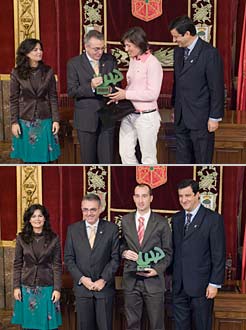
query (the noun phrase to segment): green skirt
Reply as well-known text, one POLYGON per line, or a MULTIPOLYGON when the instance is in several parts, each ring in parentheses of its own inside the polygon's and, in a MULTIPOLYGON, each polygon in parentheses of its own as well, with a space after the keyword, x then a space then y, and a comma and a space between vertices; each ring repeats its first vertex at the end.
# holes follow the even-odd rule
POLYGON ((20 119, 19 123, 21 131, 21 135, 17 138, 13 136, 12 145, 12 151, 10 154, 10 158, 17 158, 22 160, 27 163, 47 163, 56 160, 60 155, 60 148, 58 139, 58 135, 53 135, 52 130, 52 121, 51 118, 42 120, 38 119, 32 121, 28 121, 20 119))
POLYGON ((22 301, 15 301, 13 316, 11 322, 13 324, 17 324, 22 326, 22 328, 31 329, 37 329, 44 330, 57 329, 62 323, 61 315, 60 306, 59 302, 54 304, 51 299, 53 290, 53 286, 45 287, 32 287, 22 286, 21 290, 22 294, 22 301))

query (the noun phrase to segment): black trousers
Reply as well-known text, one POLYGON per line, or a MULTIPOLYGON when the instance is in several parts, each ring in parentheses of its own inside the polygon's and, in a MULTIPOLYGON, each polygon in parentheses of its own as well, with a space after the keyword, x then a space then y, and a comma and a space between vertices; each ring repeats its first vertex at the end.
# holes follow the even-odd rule
POLYGON ((125 313, 127 324, 126 330, 141 330, 141 321, 143 309, 143 304, 145 304, 146 309, 148 317, 150 324, 150 330, 164 330, 164 292, 152 293, 148 293, 145 288, 144 281, 146 280, 138 280, 133 290, 130 292, 125 291, 124 294, 125 309, 125 313))
POLYGON ((192 130, 188 129, 185 125, 182 117, 180 121, 175 127, 176 143, 176 160, 177 164, 210 164, 212 163, 214 147, 214 132, 208 132, 207 127, 204 127, 204 129, 192 130))
POLYGON ((114 127, 106 130, 102 130, 100 124, 96 132, 89 132, 78 130, 77 131, 78 138, 80 146, 80 155, 82 164, 113 164, 113 157, 114 135, 114 127))
POLYGON ((191 329, 200 330, 212 330, 212 317, 214 299, 208 299, 204 296, 200 297, 191 297, 184 292, 183 288, 180 293, 173 295, 173 309, 175 325, 175 330, 193 330, 191 329))
POLYGON ((113 302, 113 295, 108 297, 101 298, 91 297, 89 298, 85 297, 76 297, 76 301, 77 323, 77 330, 112 330, 112 324, 113 302))

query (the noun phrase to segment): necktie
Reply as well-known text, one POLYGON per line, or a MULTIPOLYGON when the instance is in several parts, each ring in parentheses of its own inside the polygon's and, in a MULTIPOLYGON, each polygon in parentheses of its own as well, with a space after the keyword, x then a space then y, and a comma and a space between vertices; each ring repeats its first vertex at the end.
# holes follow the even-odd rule
POLYGON ((91 248, 93 248, 96 234, 96 227, 94 226, 90 226, 90 232, 89 241, 91 248))
POLYGON ((192 213, 191 215, 191 213, 187 213, 186 216, 186 221, 184 229, 184 233, 186 234, 188 230, 189 226, 191 222, 192 213))
POLYGON ((141 246, 144 236, 144 219, 143 217, 139 217, 138 220, 139 221, 138 228, 138 237, 139 243, 141 246))
POLYGON ((99 62, 97 61, 90 61, 92 62, 92 66, 96 75, 99 75, 99 62))
POLYGON ((189 50, 190 52, 189 48, 185 48, 184 51, 184 61, 186 61, 187 60, 189 55, 189 50))

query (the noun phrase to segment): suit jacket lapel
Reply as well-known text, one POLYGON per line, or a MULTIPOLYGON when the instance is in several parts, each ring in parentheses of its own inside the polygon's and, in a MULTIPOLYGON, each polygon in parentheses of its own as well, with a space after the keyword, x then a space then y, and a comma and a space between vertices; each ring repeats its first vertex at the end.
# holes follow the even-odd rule
POLYGON ((188 239, 188 238, 196 232, 200 227, 204 219, 206 211, 205 207, 204 207, 201 205, 196 215, 191 223, 187 232, 185 236, 184 235, 184 240, 188 239))
POLYGON ((95 72, 94 71, 87 56, 86 57, 86 53, 83 53, 81 56, 81 60, 80 62, 81 70, 79 71, 83 72, 83 70, 85 70, 93 77, 95 72))
POLYGON ((144 233, 144 240, 143 238, 142 246, 140 247, 144 247, 144 246, 149 240, 152 233, 153 232, 156 225, 155 217, 153 213, 151 212, 146 229, 144 233))
MULTIPOLYGON (((87 234, 86 225, 84 220, 81 220, 80 225, 80 229, 78 233, 79 237, 79 240, 82 242, 87 242, 86 244, 88 245, 88 249, 91 249, 88 236, 87 234)), ((80 244, 79 242, 78 240, 78 244, 80 244)))
POLYGON ((105 233, 104 234, 105 228, 105 224, 103 220, 99 219, 98 227, 97 230, 95 239, 93 249, 94 249, 98 246, 96 245, 100 245, 100 243, 103 238, 105 233))
POLYGON ((198 40, 194 48, 190 54, 187 60, 186 60, 184 65, 180 73, 180 75, 182 75, 186 73, 190 68, 192 68, 197 61, 199 57, 203 46, 202 42, 200 38, 198 38, 198 40))
POLYGON ((182 72, 184 60, 183 51, 181 49, 177 49, 176 62, 177 71, 177 75, 178 75, 182 72))
POLYGON ((133 241, 137 248, 138 251, 140 248, 136 226, 135 217, 136 219, 136 212, 134 212, 130 215, 132 216, 127 220, 127 226, 129 230, 129 232, 133 241))

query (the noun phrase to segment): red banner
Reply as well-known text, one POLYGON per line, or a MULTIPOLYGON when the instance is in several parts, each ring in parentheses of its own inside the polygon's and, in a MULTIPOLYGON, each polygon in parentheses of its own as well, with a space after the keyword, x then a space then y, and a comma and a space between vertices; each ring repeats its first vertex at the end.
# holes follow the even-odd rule
POLYGON ((242 36, 241 47, 239 64, 238 77, 237 99, 237 110, 242 111, 246 111, 246 6, 245 4, 244 20, 242 32, 242 36))

